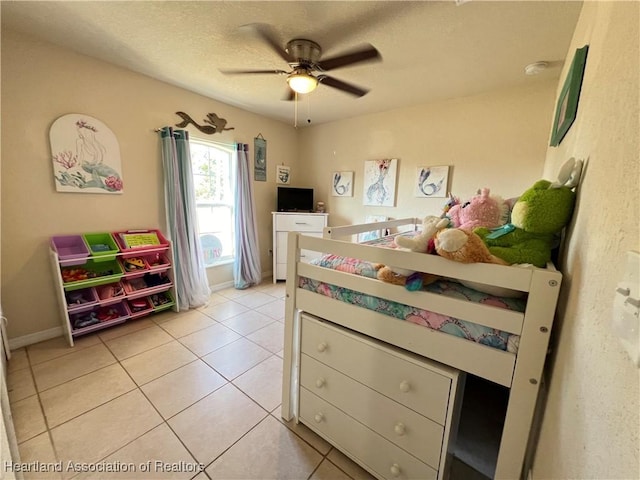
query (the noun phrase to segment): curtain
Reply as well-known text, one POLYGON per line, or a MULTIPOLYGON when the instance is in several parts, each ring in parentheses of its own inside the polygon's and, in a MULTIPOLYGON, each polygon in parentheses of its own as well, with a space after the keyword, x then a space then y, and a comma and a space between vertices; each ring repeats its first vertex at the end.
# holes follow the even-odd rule
POLYGON ((199 307, 206 304, 211 293, 208 284, 199 237, 188 134, 185 130, 174 130, 170 127, 165 127, 160 130, 164 176, 165 205, 168 234, 171 240, 174 265, 173 269, 178 307, 179 311, 199 307))
POLYGON ((237 160, 237 171, 234 203, 235 217, 235 241, 236 251, 234 263, 234 284, 236 289, 245 289, 252 285, 259 284, 261 280, 261 270, 254 197, 250 173, 250 167, 248 151, 249 146, 238 142, 236 146, 237 160))

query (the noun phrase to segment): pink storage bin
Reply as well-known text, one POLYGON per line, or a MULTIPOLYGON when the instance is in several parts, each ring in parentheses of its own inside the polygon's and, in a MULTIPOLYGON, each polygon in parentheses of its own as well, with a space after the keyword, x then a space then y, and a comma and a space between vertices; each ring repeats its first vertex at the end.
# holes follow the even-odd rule
POLYGON ((125 291, 122 282, 113 283, 95 287, 96 294, 99 301, 101 305, 106 305, 119 302, 125 295, 125 291))
POLYGON ((145 254, 144 258, 152 272, 165 270, 170 267, 170 262, 166 254, 162 252, 156 252, 151 254, 145 254))
POLYGON ((165 249, 169 247, 169 242, 159 230, 155 229, 141 229, 137 230, 130 230, 111 233, 124 257, 129 256, 126 254, 140 254, 141 252, 165 249))
POLYGON ((153 311, 153 305, 147 296, 134 299, 127 299, 127 306, 130 312, 131 319, 139 316, 144 315, 153 311))
POLYGON ((85 263, 90 254, 89 250, 82 236, 80 235, 64 235, 60 236, 55 236, 51 237, 51 245, 53 250, 57 253, 60 263, 64 265, 79 265, 85 263))

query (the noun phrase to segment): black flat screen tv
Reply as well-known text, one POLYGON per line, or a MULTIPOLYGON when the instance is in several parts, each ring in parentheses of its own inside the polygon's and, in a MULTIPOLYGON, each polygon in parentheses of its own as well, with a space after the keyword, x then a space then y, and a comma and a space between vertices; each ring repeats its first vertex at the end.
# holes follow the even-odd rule
POLYGON ((314 206, 314 192, 312 188, 287 187, 279 186, 277 188, 277 212, 313 212, 314 206))

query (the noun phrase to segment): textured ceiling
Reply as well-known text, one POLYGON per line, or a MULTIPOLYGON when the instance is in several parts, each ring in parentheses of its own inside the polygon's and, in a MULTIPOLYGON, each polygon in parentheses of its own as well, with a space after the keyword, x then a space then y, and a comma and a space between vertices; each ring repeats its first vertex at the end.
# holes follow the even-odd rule
POLYGON ((2 28, 10 28, 256 113, 287 122, 294 122, 294 103, 282 101, 287 88, 285 77, 276 75, 231 76, 220 73, 220 69, 288 69, 287 64, 246 25, 256 23, 269 25, 282 45, 292 38, 308 38, 320 44, 325 59, 366 43, 374 45, 382 55, 382 62, 360 64, 330 71, 333 77, 371 90, 366 96, 357 98, 322 84, 298 103, 299 118, 309 118, 316 124, 354 116, 557 78, 581 8, 582 2, 546 1, 468 1, 459 5, 452 0, 444 2, 297 1, 289 2, 267 1, 65 1, 1 1, 2 28), (551 68, 536 76, 524 76, 524 66, 535 61, 551 61, 551 68))

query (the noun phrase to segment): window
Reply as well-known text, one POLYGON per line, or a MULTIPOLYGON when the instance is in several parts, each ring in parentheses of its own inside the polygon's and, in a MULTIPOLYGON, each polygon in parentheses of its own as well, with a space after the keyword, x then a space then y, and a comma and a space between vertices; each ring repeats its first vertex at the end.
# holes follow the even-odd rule
POLYGON ((234 152, 233 147, 229 147, 203 140, 191 138, 190 144, 199 231, 205 266, 211 266, 232 261, 234 257, 234 186, 235 182, 233 164, 234 152))

